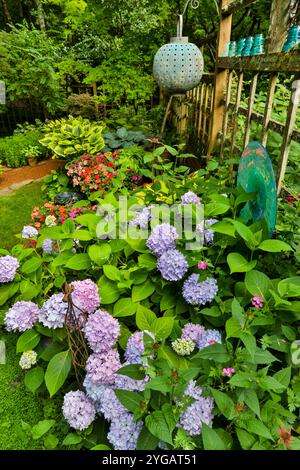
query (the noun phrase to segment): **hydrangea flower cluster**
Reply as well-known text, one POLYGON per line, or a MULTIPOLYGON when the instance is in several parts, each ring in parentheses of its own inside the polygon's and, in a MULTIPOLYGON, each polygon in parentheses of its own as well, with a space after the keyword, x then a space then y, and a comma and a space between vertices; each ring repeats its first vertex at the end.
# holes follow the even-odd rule
POLYGON ((202 397, 200 396, 192 405, 188 406, 181 416, 179 423, 182 428, 191 436, 196 436, 201 434, 202 430, 202 424, 204 423, 211 427, 213 419, 213 399, 210 397, 202 397))
POLYGON ((37 360, 37 354, 35 351, 31 350, 31 351, 24 352, 21 356, 19 363, 20 367, 24 370, 28 370, 29 369, 34 365, 36 364, 37 360))
POLYGON ((92 422, 94 421, 96 413, 95 407, 91 399, 84 394, 83 392, 79 391, 71 391, 64 396, 64 400, 62 409, 64 417, 71 427, 77 430, 81 431, 87 429, 92 422))
POLYGON ((124 407, 118 399, 114 391, 114 388, 106 386, 103 389, 101 397, 96 404, 96 409, 98 413, 103 415, 106 420, 111 421, 120 419, 124 415, 128 414, 128 410, 124 407))
POLYGON ((120 358, 118 352, 112 349, 104 353, 95 353, 89 356, 86 365, 87 377, 93 384, 98 385, 110 385, 114 384, 116 377, 116 371, 121 367, 120 358))
POLYGON ((137 441, 141 430, 143 426, 143 422, 136 422, 132 414, 126 413, 118 419, 112 421, 110 426, 110 430, 107 437, 110 442, 113 446, 115 450, 135 450, 137 445, 137 441))
POLYGON ((39 307, 32 302, 28 301, 18 301, 9 309, 5 316, 4 322, 7 331, 22 332, 32 328, 35 323, 38 319, 39 313, 39 307))
POLYGON ((179 236, 175 228, 169 224, 164 223, 159 225, 158 225, 153 229, 151 234, 146 243, 147 246, 154 255, 159 256, 163 255, 166 251, 176 249, 176 240, 179 236))
POLYGON ((87 279, 80 281, 73 281, 70 286, 73 287, 72 298, 74 305, 77 306, 87 314, 92 314, 100 306, 101 300, 99 296, 98 287, 91 279, 87 279))
POLYGON ((200 199, 194 192, 190 191, 186 193, 181 197, 181 205, 188 205, 192 204, 197 205, 202 205, 200 199))
POLYGON ((176 339, 176 340, 172 342, 172 347, 173 349, 178 355, 183 356, 190 355, 193 351, 195 348, 195 343, 190 339, 184 339, 180 338, 182 339, 176 339))
POLYGON ((200 387, 196 385, 196 381, 192 380, 191 380, 188 385, 185 391, 184 395, 192 398, 196 400, 199 400, 202 395, 203 391, 204 390, 200 387))
POLYGON ((187 303, 194 305, 204 305, 208 302, 210 302, 214 299, 218 292, 218 288, 217 281, 213 278, 207 278, 204 282, 199 282, 199 274, 192 274, 184 283, 182 292, 183 296, 187 303))
POLYGON ((22 238, 24 239, 28 239, 33 238, 38 236, 38 232, 36 228, 31 226, 24 226, 22 230, 22 238))
POLYGON ((197 348, 201 350, 208 346, 213 344, 222 342, 222 338, 220 332, 217 330, 209 330, 211 329, 206 330, 203 326, 195 324, 189 323, 183 328, 182 333, 181 340, 188 340, 192 341, 197 348))
POLYGON ((13 281, 15 277, 17 269, 19 268, 19 264, 18 259, 12 256, 8 255, 0 257, 0 283, 7 283, 13 281))
POLYGON ((84 329, 84 333, 90 347, 96 353, 103 353, 110 349, 114 347, 120 334, 120 326, 118 321, 105 311, 97 310, 96 312, 90 315, 85 325, 84 329))
POLYGON ((128 340, 125 353, 125 357, 126 361, 130 364, 143 364, 144 360, 143 355, 145 350, 144 345, 144 332, 150 336, 155 339, 154 335, 148 331, 145 330, 141 332, 137 332, 130 336, 128 340))
POLYGON ((39 313, 39 321, 45 326, 51 329, 63 328, 64 324, 68 305, 64 300, 64 296, 63 292, 58 294, 53 294, 43 305, 39 313))
POLYGON ((207 244, 211 244, 213 242, 214 238, 214 233, 213 229, 209 229, 208 227, 210 227, 219 221, 216 219, 209 219, 205 221, 205 229, 204 234, 205 240, 207 244))
POLYGON ((162 254, 159 259, 157 266, 163 278, 169 281, 177 281, 183 278, 188 270, 188 263, 185 257, 182 253, 175 249, 169 250, 162 254))
POLYGON ((54 242, 52 239, 46 239, 43 241, 42 248, 44 253, 47 254, 52 254, 53 250, 53 246, 54 242))
POLYGON ((138 227, 141 229, 147 229, 148 227, 149 222, 151 219, 151 210, 152 206, 148 206, 148 207, 143 208, 143 210, 137 213, 133 219, 129 222, 129 225, 134 227, 138 227))

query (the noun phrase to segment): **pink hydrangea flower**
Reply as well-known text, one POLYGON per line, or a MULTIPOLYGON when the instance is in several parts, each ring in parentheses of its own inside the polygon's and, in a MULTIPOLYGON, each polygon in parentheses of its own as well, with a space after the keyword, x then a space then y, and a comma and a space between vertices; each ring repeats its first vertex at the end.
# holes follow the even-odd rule
POLYGON ((198 269, 201 270, 206 270, 208 265, 206 261, 200 261, 198 264, 198 269))
POLYGON ((231 377, 235 372, 235 369, 233 368, 223 368, 222 374, 227 377, 231 377))
POLYGON ((253 297, 252 301, 252 305, 256 308, 258 309, 263 307, 264 305, 264 298, 261 296, 257 295, 253 297))

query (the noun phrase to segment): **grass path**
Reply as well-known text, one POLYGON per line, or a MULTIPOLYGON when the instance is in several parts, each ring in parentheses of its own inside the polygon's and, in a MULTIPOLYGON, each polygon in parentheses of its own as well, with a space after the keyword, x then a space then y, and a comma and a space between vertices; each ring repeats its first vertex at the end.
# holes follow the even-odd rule
MULTIPOLYGON (((21 421, 22 420, 32 425, 37 423, 43 416, 43 412, 42 405, 31 392, 27 391, 23 383, 23 373, 18 364, 18 357, 15 353, 15 348, 16 336, 0 330, 0 339, 4 341, 6 345, 6 364, 0 364, 0 450, 15 450, 29 448, 39 448, 40 444, 31 441, 29 446, 23 440, 19 430, 21 421)), ((10 249, 17 241, 14 235, 20 232, 24 224, 28 224, 30 220, 30 215, 33 207, 37 205, 41 204, 41 183, 34 183, 6 196, 0 197, 0 247, 10 249)), ((1 319, 2 319, 5 312, 2 312, 1 319)))

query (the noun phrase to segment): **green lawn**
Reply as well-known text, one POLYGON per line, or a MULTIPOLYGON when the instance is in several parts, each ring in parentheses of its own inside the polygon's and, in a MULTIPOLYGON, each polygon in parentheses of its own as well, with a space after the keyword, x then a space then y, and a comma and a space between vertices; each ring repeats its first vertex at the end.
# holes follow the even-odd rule
POLYGON ((30 222, 30 217, 33 207, 36 206, 41 205, 41 199, 42 195, 41 188, 42 182, 33 183, 20 189, 17 191, 12 193, 7 196, 0 196, 0 248, 9 249, 18 242, 14 235, 20 233, 22 227, 30 222))
MULTIPOLYGON (((22 437, 22 431, 20 430, 21 420, 33 425, 43 418, 43 408, 41 403, 31 392, 27 391, 23 383, 24 373, 21 369, 18 364, 19 355, 15 355, 15 348, 16 336, 12 334, 8 334, 3 331, 0 334, 0 340, 4 341, 6 346, 6 364, 0 364, 0 450, 10 450, 30 448, 39 448, 41 444, 33 441, 28 444, 22 437)), ((0 247, 8 249, 12 247, 17 241, 14 235, 20 232, 24 224, 30 223, 30 215, 33 207, 37 205, 41 204, 41 183, 34 183, 6 196, 0 197, 0 247)), ((0 317, 3 318, 5 310, 0 317)))

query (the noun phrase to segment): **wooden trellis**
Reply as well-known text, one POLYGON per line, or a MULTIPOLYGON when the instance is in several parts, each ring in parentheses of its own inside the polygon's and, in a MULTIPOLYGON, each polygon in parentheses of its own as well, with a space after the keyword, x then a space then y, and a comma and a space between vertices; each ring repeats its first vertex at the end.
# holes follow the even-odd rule
POLYGON ((300 51, 296 50, 286 54, 281 52, 288 28, 289 14, 291 0, 273 0, 271 14, 266 54, 261 56, 239 57, 222 57, 226 45, 231 39, 233 16, 238 9, 247 7, 259 0, 220 0, 220 24, 217 45, 217 55, 213 85, 211 84, 212 76, 206 77, 204 81, 198 88, 187 93, 185 100, 181 98, 181 107, 176 118, 177 130, 182 133, 187 130, 189 123, 193 128, 192 134, 201 140, 203 147, 207 149, 208 156, 219 151, 222 160, 228 155, 231 157, 240 155, 242 149, 236 147, 238 122, 238 116, 245 116, 245 123, 242 139, 244 148, 251 139, 251 124, 254 120, 262 126, 261 137, 262 144, 267 145, 269 131, 275 131, 283 136, 277 173, 278 193, 281 189, 287 166, 290 148, 292 140, 300 143, 300 132, 295 127, 298 104, 297 96, 300 85, 300 51), (272 119, 274 100, 279 74, 294 75, 295 79, 290 91, 290 102, 287 112, 286 122, 282 124, 272 119), (269 83, 264 112, 262 114, 255 112, 255 106, 258 80, 262 73, 269 75, 269 83), (248 109, 241 106, 242 93, 246 91, 245 83, 250 74, 251 81, 248 97, 248 109), (194 106, 188 107, 191 102, 194 106))

